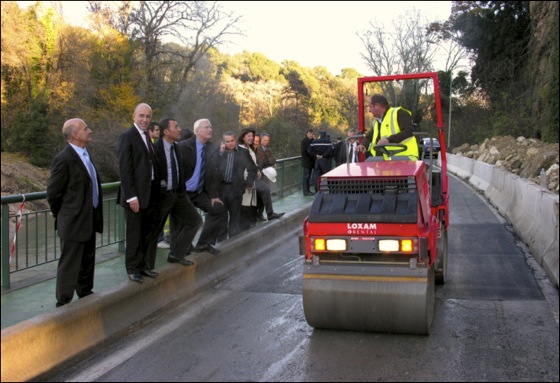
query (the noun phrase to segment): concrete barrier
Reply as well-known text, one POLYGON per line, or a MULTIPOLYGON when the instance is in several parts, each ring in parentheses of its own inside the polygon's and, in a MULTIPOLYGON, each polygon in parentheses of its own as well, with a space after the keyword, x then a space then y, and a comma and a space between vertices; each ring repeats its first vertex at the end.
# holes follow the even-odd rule
POLYGON ((158 270, 160 274, 157 279, 146 279, 143 284, 125 282, 111 289, 97 293, 74 303, 25 321, 2 330, 1 339, 1 382, 40 380, 61 370, 110 338, 126 331, 133 325, 167 306, 183 301, 212 286, 248 264, 274 247, 301 234, 303 220, 308 212, 311 201, 296 211, 289 212, 282 218, 257 227, 221 244, 221 253, 216 256, 205 253, 196 254, 190 258, 196 263, 191 268, 168 264, 158 270))
MULTIPOLYGON (((558 232, 559 204, 559 195, 549 191, 534 183, 492 165, 461 156, 447 154, 448 162, 448 171, 466 180, 484 195, 488 200, 513 227, 516 233, 528 247, 537 261, 543 268, 552 282, 559 287, 559 236, 558 232)), ((452 209, 452 201, 450 201, 450 209, 452 209)))

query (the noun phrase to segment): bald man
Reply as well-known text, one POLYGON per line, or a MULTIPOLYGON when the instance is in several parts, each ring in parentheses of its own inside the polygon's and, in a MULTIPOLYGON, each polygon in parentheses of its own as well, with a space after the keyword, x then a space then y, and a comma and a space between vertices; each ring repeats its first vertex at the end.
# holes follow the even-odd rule
POLYGON ((52 160, 51 175, 47 188, 47 199, 53 216, 55 220, 55 227, 61 242, 61 253, 57 269, 56 290, 57 308, 71 302, 75 292, 80 299, 93 293, 96 238, 96 232, 103 233, 103 214, 100 178, 86 148, 91 140, 91 130, 82 119, 75 118, 65 122, 61 131, 69 144, 52 160))
POLYGON ((126 228, 125 264, 129 280, 138 283, 143 283, 143 276, 154 278, 158 277, 158 272, 153 271, 157 247, 152 245, 157 241, 157 234, 152 234, 159 220, 157 205, 159 197, 160 183, 158 172, 157 160, 152 143, 149 137, 148 127, 152 118, 152 109, 147 103, 141 103, 136 106, 133 116, 134 125, 119 135, 117 151, 121 184, 119 190, 117 198, 121 206, 125 209, 126 228))

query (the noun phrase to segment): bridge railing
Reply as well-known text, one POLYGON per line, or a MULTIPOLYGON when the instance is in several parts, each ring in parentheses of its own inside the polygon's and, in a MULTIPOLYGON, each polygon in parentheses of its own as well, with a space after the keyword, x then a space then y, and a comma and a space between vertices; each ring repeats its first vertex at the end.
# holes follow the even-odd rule
MULTIPOLYGON (((1 273, 3 289, 10 289, 10 274, 59 260, 60 254, 60 242, 54 227, 54 220, 49 209, 44 209, 20 213, 21 203, 42 200, 46 200, 46 191, 5 196, 1 197, 2 210, 1 215, 1 273)), ((102 184, 103 195, 104 223, 104 232, 96 237, 96 249, 112 245, 117 245, 119 253, 124 253, 125 241, 125 227, 124 210, 117 203, 115 194, 121 182, 102 184)), ((281 198, 301 189, 301 176, 300 157, 293 157, 278 160, 276 166, 278 175, 277 181, 271 189, 277 198, 281 198)))

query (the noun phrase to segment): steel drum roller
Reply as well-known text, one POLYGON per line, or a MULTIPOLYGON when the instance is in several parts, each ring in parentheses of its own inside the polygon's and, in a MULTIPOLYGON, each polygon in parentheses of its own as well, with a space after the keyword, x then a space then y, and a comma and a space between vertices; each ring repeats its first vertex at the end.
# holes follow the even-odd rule
MULTIPOLYGON (((303 288, 303 303, 306 320, 313 328, 326 329, 416 334, 429 334, 433 318, 435 295, 435 282, 433 269, 421 269, 421 275, 401 275, 373 275, 323 274, 316 267, 305 265, 304 269, 303 288)), ((404 274, 413 274, 407 270, 404 274)))

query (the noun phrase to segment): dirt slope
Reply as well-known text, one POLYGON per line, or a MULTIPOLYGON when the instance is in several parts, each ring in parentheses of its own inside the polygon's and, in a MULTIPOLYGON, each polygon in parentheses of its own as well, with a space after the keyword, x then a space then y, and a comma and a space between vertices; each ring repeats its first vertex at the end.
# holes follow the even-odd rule
POLYGON ((465 144, 453 150, 453 154, 461 155, 495 165, 521 177, 541 185, 541 179, 540 174, 543 169, 546 175, 544 182, 549 190, 558 194, 559 192, 559 143, 550 144, 534 139, 529 139, 522 137, 515 138, 511 136, 498 136, 486 140, 480 145, 471 145, 465 144))
MULTIPOLYGON (((39 192, 46 191, 46 187, 50 176, 50 170, 37 167, 30 164, 24 156, 16 154, 1 152, 1 196, 17 194, 24 194, 34 192, 39 192)), ((35 202, 25 202, 25 210, 34 210, 48 208, 48 204, 44 200, 35 202)), ((19 203, 10 205, 11 210, 19 209, 19 203)))

